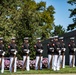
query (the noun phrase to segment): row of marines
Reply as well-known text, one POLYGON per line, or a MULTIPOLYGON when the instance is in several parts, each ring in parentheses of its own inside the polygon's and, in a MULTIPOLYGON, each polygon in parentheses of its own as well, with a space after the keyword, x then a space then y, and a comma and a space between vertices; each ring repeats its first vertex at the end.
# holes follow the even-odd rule
MULTIPOLYGON (((55 37, 50 37, 50 40, 48 44, 47 43, 47 48, 48 52, 47 50, 48 56, 48 69, 53 69, 51 70, 57 71, 61 69, 59 68, 65 68, 65 53, 66 49, 65 44, 63 39, 65 38, 62 37, 58 38, 58 36, 53 36, 55 37)), ((17 46, 15 40, 16 42, 16 38, 14 36, 12 39, 11 37, 11 42, 8 46, 8 50, 10 51, 8 51, 10 54, 10 69, 9 67, 10 72, 16 72, 17 68, 16 62, 17 60, 16 53, 17 55, 18 50, 17 46)), ((30 69, 29 63, 30 61, 30 55, 29 57, 30 51, 29 38, 27 37, 24 38, 24 43, 22 44, 23 58, 23 63, 22 70, 25 70, 25 68, 28 72, 30 69)), ((39 70, 38 69, 42 70, 42 65, 43 53, 44 49, 43 51, 43 46, 41 42, 41 39, 39 38, 37 38, 37 42, 34 46, 36 53, 36 57, 35 70, 39 70)), ((74 40, 74 37, 71 37, 70 40, 69 44, 68 42, 69 54, 69 63, 70 67, 75 67, 75 54, 76 48, 74 40)), ((3 39, 1 36, 0 41, 0 63, 1 73, 4 73, 4 62, 5 48, 3 43, 3 39)))

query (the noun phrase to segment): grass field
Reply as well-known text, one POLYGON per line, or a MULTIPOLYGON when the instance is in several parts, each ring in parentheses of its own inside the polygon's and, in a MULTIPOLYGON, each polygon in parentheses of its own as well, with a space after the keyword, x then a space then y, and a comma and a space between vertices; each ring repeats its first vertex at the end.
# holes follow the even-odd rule
POLYGON ((59 71, 54 72, 54 71, 46 69, 40 70, 35 70, 25 71, 17 70, 17 72, 15 73, 10 73, 9 70, 4 70, 6 71, 2 74, 0 75, 15 75, 28 74, 60 74, 58 73, 63 74, 72 73, 76 73, 76 67, 74 68, 69 68, 67 65, 65 69, 62 69, 59 71))

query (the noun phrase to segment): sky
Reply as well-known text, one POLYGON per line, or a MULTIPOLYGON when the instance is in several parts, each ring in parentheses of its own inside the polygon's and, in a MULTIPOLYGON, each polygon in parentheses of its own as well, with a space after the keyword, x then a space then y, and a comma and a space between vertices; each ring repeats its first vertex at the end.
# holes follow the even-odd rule
POLYGON ((46 2, 46 6, 49 7, 47 6, 53 5, 55 9, 56 14, 55 12, 54 16, 55 20, 54 21, 55 25, 62 25, 63 27, 63 28, 67 29, 67 26, 72 23, 73 23, 72 18, 69 18, 70 14, 70 11, 67 10, 73 8, 70 4, 67 3, 67 0, 34 0, 37 2, 43 1, 46 2))

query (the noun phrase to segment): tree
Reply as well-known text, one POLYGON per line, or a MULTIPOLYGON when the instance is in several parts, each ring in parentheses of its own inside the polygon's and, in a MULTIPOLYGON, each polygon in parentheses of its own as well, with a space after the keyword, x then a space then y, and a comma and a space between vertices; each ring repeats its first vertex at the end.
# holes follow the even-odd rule
POLYGON ((70 13, 71 11, 70 18, 74 18, 71 20, 73 20, 73 24, 69 24, 67 28, 67 30, 72 30, 76 28, 76 0, 68 0, 68 2, 67 3, 72 5, 74 7, 75 5, 75 8, 71 9, 69 9, 70 13))
POLYGON ((65 28, 64 30, 63 26, 59 25, 55 25, 53 33, 53 35, 57 35, 60 36, 64 34, 65 32, 65 28))
POLYGON ((53 16, 55 12, 54 11, 54 7, 52 5, 46 8, 46 2, 40 1, 42 2, 37 3, 33 0, 1 0, 0 3, 0 11, 1 9, 0 14, 0 35, 4 37, 4 41, 7 43, 11 42, 10 41, 10 39, 13 35, 14 36, 17 38, 18 49, 19 47, 18 57, 21 57, 22 56, 21 49, 22 41, 23 43, 23 38, 27 36, 31 39, 29 39, 31 45, 31 49, 32 53, 30 54, 32 58, 35 54, 35 52, 33 46, 36 42, 36 40, 34 40, 38 37, 41 37, 43 41, 44 38, 45 39, 50 36, 51 30, 53 29, 54 17, 55 16, 53 16))
POLYGON ((32 52, 31 57, 35 56, 35 52, 33 48, 33 46, 36 42, 36 40, 34 40, 38 37, 41 37, 43 39, 47 38, 47 36, 48 38, 51 32, 49 31, 51 31, 53 27, 53 23, 54 19, 53 15, 55 12, 54 11, 54 7, 52 6, 48 6, 50 7, 46 8, 46 3, 45 2, 41 2, 36 4, 36 2, 34 1, 28 1, 26 2, 25 3, 23 9, 21 23, 20 28, 21 26, 20 30, 18 27, 19 32, 18 30, 19 38, 22 39, 22 37, 28 36, 32 39, 30 39, 31 49, 33 53, 32 52))

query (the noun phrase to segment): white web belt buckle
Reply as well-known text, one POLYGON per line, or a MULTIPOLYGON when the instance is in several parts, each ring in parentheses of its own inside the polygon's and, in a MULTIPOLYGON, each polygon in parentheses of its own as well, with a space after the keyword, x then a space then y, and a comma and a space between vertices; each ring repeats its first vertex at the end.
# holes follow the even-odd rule
POLYGON ((11 49, 11 51, 15 51, 15 49, 11 49))

